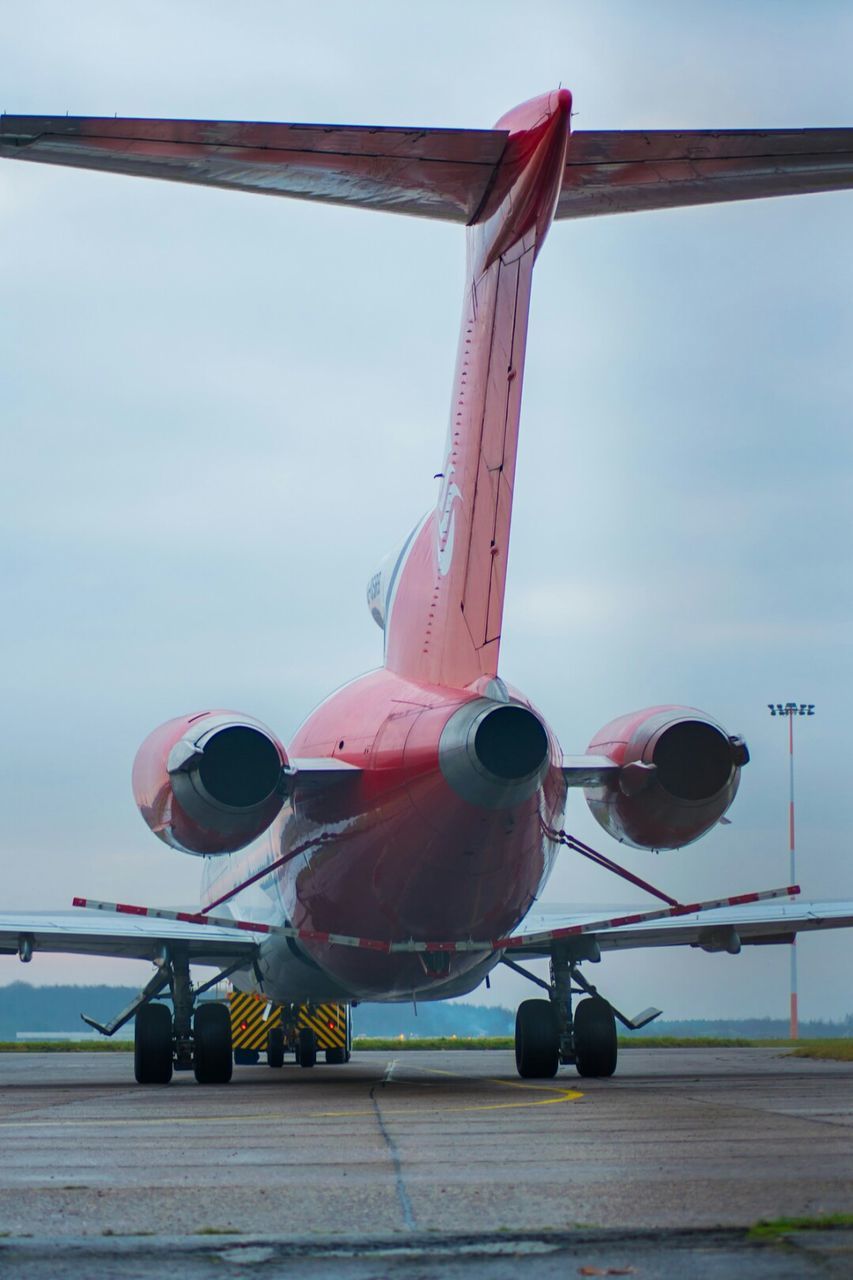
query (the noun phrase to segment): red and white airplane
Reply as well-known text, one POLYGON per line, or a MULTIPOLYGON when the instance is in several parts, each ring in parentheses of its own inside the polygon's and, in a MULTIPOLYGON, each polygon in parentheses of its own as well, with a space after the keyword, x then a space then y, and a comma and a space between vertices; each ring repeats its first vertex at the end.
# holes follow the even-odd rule
POLYGON ((217 709, 181 716, 157 728, 139 749, 133 772, 134 797, 151 831, 176 850, 203 857, 202 906, 190 913, 76 899, 72 914, 0 914, 0 949, 28 961, 35 950, 150 959, 156 974, 131 1007, 102 1029, 110 1035, 135 1013, 136 1077, 141 1083, 167 1081, 174 1067, 192 1067, 202 1083, 228 1080, 232 1061, 228 1014, 220 1005, 195 1004, 189 964, 206 964, 277 1003, 434 1000, 471 992, 496 965, 535 955, 552 961, 546 998, 522 1002, 516 1023, 516 1060, 521 1076, 553 1076, 560 1063, 574 1063, 583 1075, 610 1076, 616 1065, 615 1009, 584 978, 579 967, 611 949, 682 945, 735 952, 745 943, 790 942, 800 930, 853 926, 853 901, 801 903, 794 886, 710 903, 680 904, 656 890, 661 906, 616 920, 532 910, 562 845, 619 868, 561 830, 568 787, 580 787, 605 832, 639 849, 670 849, 695 841, 720 821, 733 801, 748 754, 745 744, 701 711, 669 704, 629 713, 600 730, 581 756, 565 757, 543 715, 498 674, 530 291, 534 264, 553 220, 835 189, 853 186, 853 129, 669 132, 571 132, 571 94, 562 88, 510 110, 491 130, 416 129, 139 119, 2 116, 0 156, 451 220, 466 226, 467 274, 439 500, 370 579, 367 605, 384 634, 384 665, 340 688, 313 712, 285 748, 272 730, 246 714, 217 709), (155 997, 169 988, 175 1016, 155 997))

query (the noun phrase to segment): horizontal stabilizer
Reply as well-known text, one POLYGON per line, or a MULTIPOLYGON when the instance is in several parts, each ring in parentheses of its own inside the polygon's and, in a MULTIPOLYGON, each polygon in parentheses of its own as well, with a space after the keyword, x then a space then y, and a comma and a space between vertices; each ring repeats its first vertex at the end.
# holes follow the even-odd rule
POLYGON ((853 127, 785 130, 689 131, 598 131, 573 133, 569 146, 556 220, 844 189, 853 186, 853 127))
POLYGON ((0 156, 111 172, 416 215, 464 223, 471 221, 486 194, 506 145, 506 131, 211 121, 2 115, 0 119, 0 156))
MULTIPOLYGON (((513 152, 506 129, 458 129, 99 117, 1 115, 0 156, 392 212, 469 224, 487 215, 514 173, 513 152)), ((839 189, 853 187, 853 128, 787 129, 783 130, 621 131, 579 131, 570 137, 556 219, 564 219, 839 189)))

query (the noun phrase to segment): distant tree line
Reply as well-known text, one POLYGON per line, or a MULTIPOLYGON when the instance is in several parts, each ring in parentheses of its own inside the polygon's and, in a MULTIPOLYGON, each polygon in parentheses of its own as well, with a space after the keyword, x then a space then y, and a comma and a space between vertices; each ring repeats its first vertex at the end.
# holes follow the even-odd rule
MULTIPOLYGON (((35 987, 22 981, 0 988, 0 1040, 13 1040, 18 1032, 64 1032, 85 1030, 79 1014, 86 1013, 100 1022, 107 1022, 136 996, 136 988, 104 986, 51 986, 35 987)), ((419 1002, 416 1010, 412 1004, 359 1004, 352 1015, 355 1034, 376 1037, 413 1036, 507 1036, 513 1033, 515 1011, 501 1007, 441 1002, 419 1002)), ((645 1034, 681 1036, 739 1037, 756 1039, 785 1038, 788 1033, 788 1019, 763 1018, 666 1020, 661 1018, 649 1026, 645 1034)), ((853 1038, 853 1013, 839 1020, 810 1020, 799 1023, 802 1037, 853 1038)))

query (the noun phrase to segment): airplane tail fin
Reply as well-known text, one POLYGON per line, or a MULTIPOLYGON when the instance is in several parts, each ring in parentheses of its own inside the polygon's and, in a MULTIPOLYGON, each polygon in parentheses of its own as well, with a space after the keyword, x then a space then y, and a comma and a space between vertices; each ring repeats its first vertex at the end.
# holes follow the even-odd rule
POLYGON ((386 665, 410 678, 462 688, 497 675, 531 283, 534 263, 550 226, 559 196, 569 136, 571 95, 564 89, 523 104, 498 122, 497 129, 508 129, 508 141, 500 167, 500 179, 486 195, 476 221, 467 231, 467 275, 442 481, 436 507, 413 541, 400 568, 386 619, 386 665))
POLYGON ((394 565, 385 624, 387 665, 412 678, 459 687, 473 686, 497 673, 532 268, 552 220, 853 187, 853 129, 664 132, 624 131, 578 132, 569 140, 571 94, 560 89, 513 109, 490 130, 422 129, 236 122, 0 115, 0 156, 409 214, 467 224, 468 271, 442 483, 437 505, 394 565))

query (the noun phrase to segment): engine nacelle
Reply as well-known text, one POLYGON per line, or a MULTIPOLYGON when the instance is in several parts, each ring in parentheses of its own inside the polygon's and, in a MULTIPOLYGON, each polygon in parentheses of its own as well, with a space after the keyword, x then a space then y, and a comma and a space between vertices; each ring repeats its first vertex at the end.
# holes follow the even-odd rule
POLYGON ((724 729, 702 712, 687 707, 665 706, 641 710, 615 720, 597 733, 588 748, 590 755, 607 756, 620 768, 601 785, 584 789, 591 812, 603 828, 616 839, 642 849, 674 849, 693 842, 710 830, 728 810, 738 790, 741 768, 750 758, 743 738, 727 735, 724 729))
POLYGON ((277 816, 284 802, 283 771, 288 762, 284 748, 272 732, 256 719, 227 711, 214 711, 176 718, 155 729, 138 749, 133 768, 133 796, 149 828, 175 850, 197 855, 227 854, 245 847, 265 831, 277 816))

